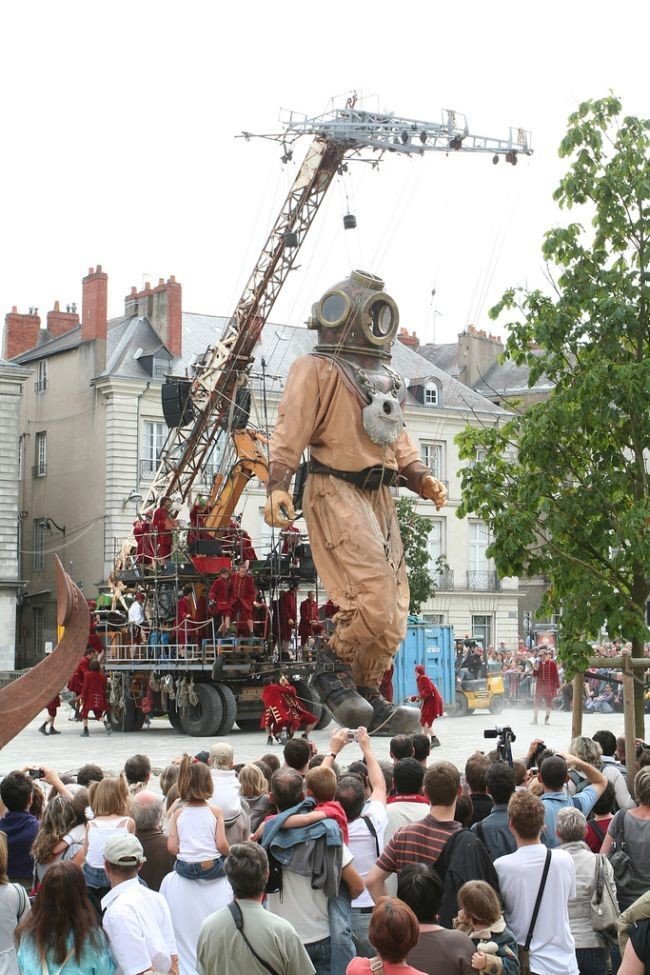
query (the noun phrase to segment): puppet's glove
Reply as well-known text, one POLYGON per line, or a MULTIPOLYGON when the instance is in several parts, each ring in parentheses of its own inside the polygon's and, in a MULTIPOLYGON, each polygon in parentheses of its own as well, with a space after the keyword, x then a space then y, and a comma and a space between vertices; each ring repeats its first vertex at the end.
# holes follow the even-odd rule
POLYGON ((437 510, 445 506, 447 499, 447 490, 443 483, 438 480, 431 475, 426 475, 422 480, 420 486, 420 493, 423 498, 433 501, 437 510))
POLYGON ((264 511, 264 519, 267 525, 274 527, 283 528, 289 527, 296 518, 296 514, 290 494, 286 490, 278 489, 273 489, 267 499, 264 511))

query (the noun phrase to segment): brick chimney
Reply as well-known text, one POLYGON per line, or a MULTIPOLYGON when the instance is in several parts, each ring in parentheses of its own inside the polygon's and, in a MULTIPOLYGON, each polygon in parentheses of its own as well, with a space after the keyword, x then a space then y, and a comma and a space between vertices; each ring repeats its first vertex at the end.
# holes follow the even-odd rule
POLYGON ((79 316, 76 310, 75 306, 69 306, 65 312, 60 310, 60 306, 58 300, 54 304, 54 309, 47 312, 47 330, 51 338, 57 337, 66 333, 79 324, 79 316))
POLYGON ((97 265, 96 269, 90 268, 87 276, 83 278, 81 343, 94 341, 94 368, 97 375, 104 371, 106 364, 107 317, 107 292, 108 276, 102 269, 101 265, 97 265))
POLYGON ((416 351, 420 348, 420 342, 415 331, 413 331, 410 334, 406 328, 400 328, 397 338, 404 345, 416 351))
POLYGON ((178 359, 182 354, 182 285, 176 281, 174 276, 170 276, 167 282, 160 278, 158 285, 153 289, 149 319, 150 323, 165 346, 173 357, 178 359))
POLYGON ((6 315, 3 342, 2 358, 10 360, 36 347, 39 342, 41 320, 35 310, 30 310, 30 314, 19 314, 15 305, 11 312, 6 315))

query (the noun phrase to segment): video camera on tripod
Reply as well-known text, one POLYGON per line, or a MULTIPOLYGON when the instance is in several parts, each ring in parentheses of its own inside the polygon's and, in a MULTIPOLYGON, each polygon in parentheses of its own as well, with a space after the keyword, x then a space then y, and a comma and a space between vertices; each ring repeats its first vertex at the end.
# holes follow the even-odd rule
POLYGON ((497 739, 496 748, 498 756, 498 760, 508 764, 512 767, 513 761, 511 747, 511 743, 516 741, 516 736, 510 726, 497 726, 493 729, 486 729, 483 734, 485 739, 497 739))

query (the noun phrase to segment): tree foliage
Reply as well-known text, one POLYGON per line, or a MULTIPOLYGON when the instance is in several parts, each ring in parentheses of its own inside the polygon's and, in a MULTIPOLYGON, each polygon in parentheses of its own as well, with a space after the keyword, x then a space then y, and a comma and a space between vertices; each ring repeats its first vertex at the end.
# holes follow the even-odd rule
MULTIPOLYGON (((650 571, 650 507, 648 473, 650 442, 649 200, 650 196, 650 120, 621 116, 621 103, 612 96, 582 104, 571 117, 559 154, 571 162, 553 197, 564 211, 580 209, 584 222, 570 222, 546 232, 543 249, 551 283, 549 293, 510 288, 491 312, 492 319, 507 313, 509 334, 504 355, 529 369, 529 386, 545 375, 554 387, 547 399, 494 429, 466 429, 459 437, 461 459, 475 459, 477 449, 487 449, 486 461, 462 470, 463 500, 459 517, 473 511, 490 526, 494 540, 488 552, 503 575, 544 575, 549 583, 542 609, 561 613, 562 655, 571 673, 582 668, 591 653, 589 642, 605 624, 610 635, 632 640, 633 656, 641 656, 648 631, 644 621, 650 571)), ((642 720, 641 691, 638 687, 637 720, 642 720)))
POLYGON ((436 591, 436 582, 429 569, 429 556, 427 541, 431 528, 431 520, 416 513, 416 498, 398 498, 395 503, 402 541, 410 591, 409 613, 418 614, 421 607, 436 591))

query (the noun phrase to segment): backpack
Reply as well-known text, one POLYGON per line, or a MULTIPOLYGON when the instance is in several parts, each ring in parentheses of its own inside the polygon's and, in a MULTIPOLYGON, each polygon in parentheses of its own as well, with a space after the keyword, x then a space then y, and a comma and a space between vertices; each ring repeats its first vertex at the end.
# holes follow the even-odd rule
POLYGON ((439 913, 439 923, 446 928, 452 928, 452 920, 458 914, 457 892, 463 884, 471 880, 482 880, 487 882, 499 895, 500 891, 498 877, 492 861, 484 845, 470 829, 462 829, 452 834, 435 863, 435 869, 443 884, 443 895, 439 913))

